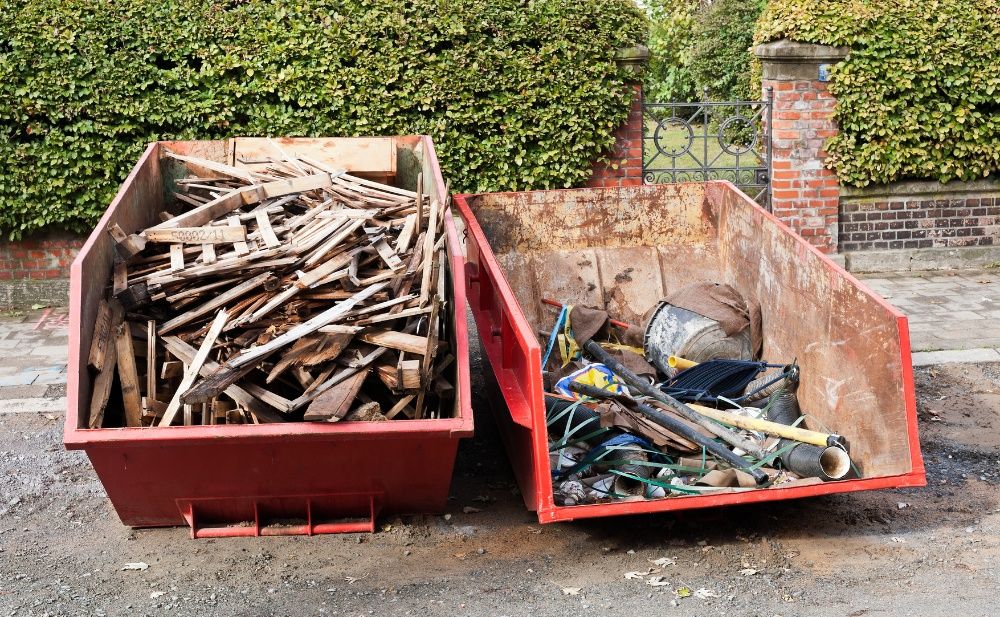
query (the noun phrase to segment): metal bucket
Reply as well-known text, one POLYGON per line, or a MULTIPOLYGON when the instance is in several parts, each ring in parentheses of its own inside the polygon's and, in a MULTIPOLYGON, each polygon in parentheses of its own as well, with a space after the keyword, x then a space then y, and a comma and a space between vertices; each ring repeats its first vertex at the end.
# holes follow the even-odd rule
POLYGON ((669 356, 677 356, 696 362, 702 362, 714 359, 752 360, 751 344, 749 328, 731 336, 727 336, 718 322, 688 310, 674 306, 663 300, 655 308, 646 325, 643 344, 646 359, 666 375, 674 374, 668 363, 669 356))

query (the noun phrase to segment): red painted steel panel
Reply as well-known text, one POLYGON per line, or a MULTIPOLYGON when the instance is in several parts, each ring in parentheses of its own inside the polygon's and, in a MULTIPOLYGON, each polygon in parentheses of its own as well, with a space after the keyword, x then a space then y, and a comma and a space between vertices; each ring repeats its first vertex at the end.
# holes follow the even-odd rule
MULTIPOLYGON (((893 324, 898 338, 885 341, 884 367, 896 367, 895 380, 903 392, 891 392, 883 408, 876 404, 868 413, 900 419, 889 427, 903 436, 902 446, 895 444, 906 456, 883 469, 902 469, 898 472, 870 474, 865 478, 804 486, 637 501, 557 507, 553 502, 540 367, 541 348, 529 321, 491 245, 496 238, 489 237, 474 214, 478 200, 508 200, 506 215, 518 205, 546 203, 555 209, 554 218, 582 212, 575 225, 599 224, 605 217, 600 208, 602 201, 625 200, 643 190, 644 198, 657 197, 657 187, 638 189, 596 189, 457 196, 454 202, 467 227, 466 273, 469 302, 487 355, 510 413, 498 413, 497 421, 527 507, 536 512, 541 523, 617 515, 662 512, 805 497, 864 490, 926 485, 924 469, 919 447, 909 336, 906 317, 728 183, 719 181, 702 184, 704 202, 693 207, 691 225, 702 230, 678 230, 679 245, 690 244, 694 254, 727 233, 727 239, 741 230, 731 230, 740 221, 749 227, 743 230, 753 244, 767 244, 767 250, 785 251, 785 276, 802 276, 807 268, 857 295, 843 299, 872 314, 882 325, 893 324), (714 225, 708 230, 704 225, 714 217, 714 225)), ((828 307, 829 316, 821 315, 790 335, 793 343, 804 344, 810 335, 831 335, 820 331, 838 307, 828 307)), ((492 228, 505 241, 514 245, 528 235, 509 227, 517 223, 507 219, 492 228)), ((748 280, 754 279, 748 269, 760 270, 759 255, 748 250, 746 256, 759 260, 745 267, 748 280)), ((840 369, 860 378, 867 367, 860 363, 840 369)), ((664 188, 660 208, 671 209, 670 190, 664 188)), ((797 292, 799 281, 778 281, 790 293, 797 292)), ((620 238, 608 236, 606 242, 621 246, 620 238)), ((683 214, 670 223, 684 227, 683 214)), ((560 224, 549 220, 531 224, 560 224)))
MULTIPOLYGON (((71 267, 68 399, 64 438, 66 448, 85 450, 123 523, 135 527, 191 525, 194 536, 306 534, 372 530, 377 513, 437 513, 445 508, 459 439, 473 435, 465 302, 464 258, 452 215, 445 214, 454 301, 450 305, 456 357, 456 401, 454 418, 406 420, 378 423, 281 423, 254 425, 180 426, 149 428, 83 428, 92 379, 86 365, 97 301, 103 294, 111 266, 111 247, 107 227, 115 221, 128 231, 150 224, 158 211, 163 188, 159 172, 160 143, 152 143, 137 163, 71 267)), ((447 192, 429 136, 400 138, 420 147, 424 176, 432 179, 430 193, 441 197, 447 192)), ((224 142, 175 142, 169 146, 198 148, 200 153, 229 151, 224 142)))

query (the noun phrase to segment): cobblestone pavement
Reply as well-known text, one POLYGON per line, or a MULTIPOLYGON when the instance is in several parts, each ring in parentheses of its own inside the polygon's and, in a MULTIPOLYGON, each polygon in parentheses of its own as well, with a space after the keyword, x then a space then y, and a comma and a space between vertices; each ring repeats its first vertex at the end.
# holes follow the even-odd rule
POLYGON ((872 275, 861 279, 870 287, 908 315, 915 365, 945 362, 967 362, 1000 361, 1000 270, 991 269, 872 275))
POLYGON ((64 410, 67 372, 68 308, 47 308, 33 311, 0 313, 0 413, 37 412, 60 412, 64 410))

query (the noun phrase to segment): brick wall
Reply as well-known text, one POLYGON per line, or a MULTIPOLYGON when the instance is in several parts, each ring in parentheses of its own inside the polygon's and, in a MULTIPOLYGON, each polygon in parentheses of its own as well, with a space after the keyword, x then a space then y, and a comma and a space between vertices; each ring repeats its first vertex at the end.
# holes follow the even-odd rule
POLYGON ((641 85, 633 85, 634 91, 628 119, 615 133, 616 142, 614 150, 610 155, 610 163, 595 163, 593 167, 593 175, 587 186, 592 188, 609 187, 638 186, 643 183, 642 173, 643 119, 641 85))
POLYGON ((41 237, 12 242, 8 241, 0 243, 0 281, 23 280, 21 279, 35 280, 68 279, 70 266, 83 244, 84 238, 64 235, 48 235, 41 237))
POLYGON ((839 183, 836 175, 824 165, 826 140, 838 134, 833 118, 835 99, 828 92, 827 83, 816 80, 785 81, 765 80, 764 87, 773 87, 774 103, 772 117, 772 212, 815 246, 826 252, 837 252, 839 183))
POLYGON ((827 140, 839 133, 834 118, 836 99, 828 92, 828 66, 846 56, 846 49, 781 40, 757 47, 754 52, 761 59, 765 97, 773 92, 771 132, 772 156, 772 212, 811 243, 825 253, 837 252, 838 238, 839 181, 835 173, 825 167, 827 140))
POLYGON ((944 185, 932 182, 914 182, 862 189, 844 189, 839 220, 840 252, 904 249, 1000 246, 1000 182, 969 182, 955 182, 944 185))

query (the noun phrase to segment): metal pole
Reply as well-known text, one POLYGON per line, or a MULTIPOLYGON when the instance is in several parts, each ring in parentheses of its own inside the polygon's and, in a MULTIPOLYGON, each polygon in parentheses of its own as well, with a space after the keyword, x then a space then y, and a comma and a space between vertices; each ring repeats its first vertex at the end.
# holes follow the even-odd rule
POLYGON ((773 184, 772 180, 773 174, 773 148, 772 144, 773 126, 773 114, 774 90, 772 86, 767 87, 767 98, 766 102, 767 108, 767 115, 766 144, 767 152, 766 156, 767 164, 767 211, 772 213, 773 195, 773 184))

